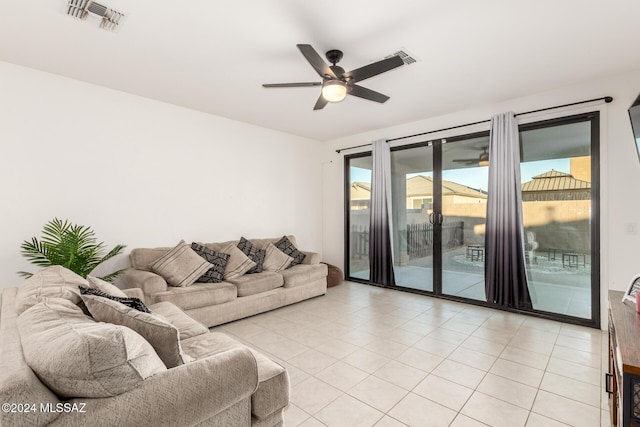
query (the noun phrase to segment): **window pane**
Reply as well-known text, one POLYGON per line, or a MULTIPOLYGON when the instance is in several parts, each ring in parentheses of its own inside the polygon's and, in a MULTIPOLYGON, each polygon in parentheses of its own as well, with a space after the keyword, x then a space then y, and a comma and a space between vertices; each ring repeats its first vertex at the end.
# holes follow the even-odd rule
POLYGON ((391 181, 392 207, 392 228, 394 248, 394 269, 396 285, 409 288, 433 291, 433 226, 429 221, 429 216, 433 211, 433 148, 428 146, 400 150, 391 152, 391 169, 392 177, 391 181))
POLYGON ((489 136, 483 136, 449 143, 443 145, 442 202, 443 223, 442 228, 442 290, 445 294, 485 301, 484 260, 484 242, 488 189, 488 167, 483 161, 488 152, 489 136))
POLYGON ((349 273, 351 277, 369 280, 370 276, 369 265, 369 233, 372 165, 372 156, 353 158, 349 160, 349 180, 350 186, 349 197, 350 236, 349 241, 349 273))
POLYGON ((525 232, 525 258, 530 291, 534 309, 583 318, 591 319, 591 178, 591 122, 580 122, 521 132, 522 148, 521 174, 523 207, 523 221, 525 232))

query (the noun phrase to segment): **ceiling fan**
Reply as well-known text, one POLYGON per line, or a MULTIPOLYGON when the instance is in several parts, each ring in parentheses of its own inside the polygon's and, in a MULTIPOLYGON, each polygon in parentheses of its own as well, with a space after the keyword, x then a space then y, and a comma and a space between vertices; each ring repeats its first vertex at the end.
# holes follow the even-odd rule
POLYGON ((322 86, 321 94, 314 106, 314 110, 319 110, 325 107, 328 102, 340 102, 349 94, 357 97, 381 103, 386 102, 390 97, 358 85, 356 83, 398 67, 404 65, 403 60, 397 55, 347 72, 341 67, 336 64, 343 58, 343 52, 339 50, 329 50, 326 54, 326 58, 333 65, 328 65, 311 45, 298 43, 297 47, 322 79, 322 82, 280 83, 262 85, 266 88, 299 87, 307 87, 322 86))
POLYGON ((456 159, 451 160, 458 163, 463 163, 468 166, 470 165, 487 166, 489 165, 488 146, 481 147, 469 147, 469 148, 482 151, 478 158, 456 159))

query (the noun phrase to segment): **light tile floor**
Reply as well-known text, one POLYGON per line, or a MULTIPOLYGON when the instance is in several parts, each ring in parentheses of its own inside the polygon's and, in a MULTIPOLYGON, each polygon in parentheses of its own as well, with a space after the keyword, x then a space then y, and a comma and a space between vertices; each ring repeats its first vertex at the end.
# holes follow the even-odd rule
POLYGON ((530 426, 609 426, 607 395, 603 387, 603 371, 606 367, 606 335, 601 331, 418 295, 348 282, 328 290, 326 295, 216 328, 259 350, 287 368, 291 382, 291 403, 285 413, 285 426, 455 426, 530 426))

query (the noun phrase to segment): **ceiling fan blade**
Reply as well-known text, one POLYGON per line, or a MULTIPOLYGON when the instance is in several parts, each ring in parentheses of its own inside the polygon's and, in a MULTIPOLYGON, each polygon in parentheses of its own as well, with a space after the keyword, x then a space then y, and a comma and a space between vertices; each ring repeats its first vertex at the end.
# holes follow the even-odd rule
POLYGON ((315 49, 311 45, 305 44, 298 44, 297 46, 306 59, 321 77, 324 78, 328 76, 335 79, 337 77, 326 62, 322 59, 315 49))
POLYGON ((320 86, 323 84, 320 82, 302 82, 300 83, 281 83, 265 84, 261 85, 266 88, 270 88, 297 87, 307 87, 320 86))
POLYGON ((327 105, 328 101, 326 101, 322 95, 321 93, 314 107, 314 110, 318 110, 322 109, 327 105))
POLYGON ((356 82, 364 80, 385 72, 404 65, 403 60, 398 56, 393 56, 393 57, 382 60, 356 69, 348 72, 344 73, 342 77, 351 82, 356 82))
POLYGON ((348 94, 365 99, 377 102, 382 103, 386 102, 389 98, 389 97, 385 95, 358 85, 349 85, 350 90, 348 94))

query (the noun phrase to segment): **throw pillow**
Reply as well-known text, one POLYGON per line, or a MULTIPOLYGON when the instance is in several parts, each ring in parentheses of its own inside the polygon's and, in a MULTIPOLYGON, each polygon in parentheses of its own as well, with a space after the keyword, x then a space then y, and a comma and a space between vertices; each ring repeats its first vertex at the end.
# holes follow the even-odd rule
POLYGON ((274 246, 272 243, 269 243, 266 248, 266 254, 263 267, 265 271, 271 271, 275 272, 283 270, 287 268, 292 263, 293 258, 287 255, 274 246))
POLYGON ((193 360, 183 353, 181 348, 178 329, 166 320, 150 313, 141 312, 112 300, 89 294, 83 294, 82 298, 87 308, 96 321, 105 322, 128 327, 139 334, 150 343, 166 367, 171 368, 193 360))
POLYGON ((203 283, 218 283, 223 281, 226 266, 230 257, 230 254, 221 253, 214 251, 196 243, 191 243, 191 249, 208 262, 214 266, 204 273, 197 281, 203 283))
POLYGON ((242 236, 237 246, 239 249, 253 261, 256 263, 256 266, 249 270, 247 274, 259 273, 263 271, 263 265, 266 251, 262 249, 259 249, 254 245, 250 241, 243 237, 242 236))
POLYGON ((257 264, 250 259, 239 249, 232 243, 230 243, 220 251, 230 255, 226 268, 224 276, 224 280, 231 280, 239 277, 243 275, 257 264))
POLYGON ((151 265, 151 269, 165 279, 169 285, 180 287, 190 286, 207 271, 214 266, 195 253, 182 239, 176 247, 160 258, 151 265))
MULTIPOLYGON (((98 289, 87 288, 82 286, 79 286, 81 296, 84 295, 92 295, 100 297, 114 301, 122 305, 129 307, 138 311, 148 313, 152 313, 141 300, 137 298, 133 297, 120 297, 108 294, 98 289)), ((84 298, 81 299, 84 301, 84 298)))
POLYGON ((305 254, 298 250, 294 244, 284 235, 279 241, 274 244, 280 250, 287 255, 292 257, 293 259, 292 263, 286 268, 289 268, 295 265, 302 263, 306 256, 305 254))
POLYGON ((167 369, 150 344, 129 328, 95 321, 83 314, 81 310, 70 301, 60 298, 47 298, 22 313, 16 320, 25 359, 29 366, 38 376, 42 382, 62 399, 77 397, 84 398, 98 398, 115 396, 138 387, 143 380, 167 369))
POLYGON ((123 298, 127 298, 127 295, 120 289, 114 285, 99 278, 91 276, 87 276, 87 280, 91 288, 99 290, 107 294, 114 296, 123 298))

